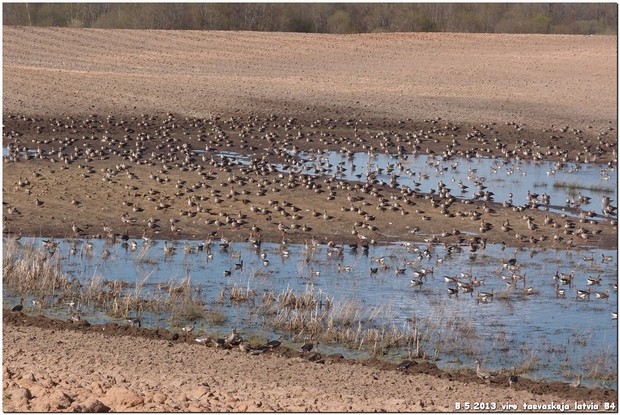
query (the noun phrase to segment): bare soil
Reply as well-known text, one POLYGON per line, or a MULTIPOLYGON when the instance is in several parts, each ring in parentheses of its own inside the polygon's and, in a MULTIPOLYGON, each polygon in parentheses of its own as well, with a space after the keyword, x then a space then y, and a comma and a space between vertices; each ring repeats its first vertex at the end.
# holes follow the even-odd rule
POLYGON ((474 370, 445 373, 431 363, 415 363, 404 370, 398 370, 396 364, 374 360, 358 361, 344 359, 338 355, 324 355, 317 361, 308 360, 309 355, 296 350, 301 345, 289 344, 254 357, 237 349, 227 350, 203 346, 193 341, 197 336, 175 333, 162 329, 156 331, 112 324, 98 325, 60 321, 3 310, 3 410, 8 411, 70 411, 96 408, 95 399, 113 411, 162 412, 192 411, 209 412, 273 412, 356 412, 387 411, 391 412, 456 411, 456 403, 485 404, 493 412, 503 411, 501 404, 514 403, 522 412, 524 404, 561 404, 575 412, 575 402, 602 405, 617 401, 617 392, 612 390, 575 388, 561 382, 543 383, 520 378, 517 383, 509 386, 507 373, 496 373, 490 382, 479 379, 474 370))
MULTIPOLYGON (((423 240, 480 247, 491 241, 526 248, 616 247, 617 224, 595 213, 578 221, 551 214, 547 224, 544 209, 504 207, 500 201, 451 201, 423 194, 403 195, 399 190, 375 183, 368 189, 322 177, 311 181, 270 170, 266 162, 294 163, 281 149, 395 152, 401 146, 404 154, 432 153, 449 157, 498 157, 617 164, 617 37, 597 36, 418 34, 327 35, 233 32, 149 31, 3 27, 3 147, 10 145, 15 156, 6 158, 3 167, 4 235, 106 237, 215 238, 335 242, 383 243, 398 240, 423 240), (234 150, 256 160, 253 169, 222 165, 213 151, 234 150), (205 149, 205 160, 187 160, 187 149, 205 149), (47 156, 23 160, 24 152, 42 150, 47 156), (507 219, 511 230, 500 230, 507 219), (482 233, 481 223, 492 225, 482 233)), ((162 411, 320 411, 452 411, 457 401, 535 403, 618 400, 615 392, 576 389, 563 385, 523 382, 509 389, 503 379, 487 386, 472 373, 447 374, 428 367, 428 373, 404 373, 369 362, 317 365, 297 356, 247 356, 237 351, 215 351, 141 330, 74 326, 5 312, 3 340, 4 409, 10 411, 49 411, 97 408, 84 400, 92 396, 113 410, 162 411), (115 355, 111 357, 107 341, 115 332, 115 355), (58 406, 45 406, 53 392, 58 406)))

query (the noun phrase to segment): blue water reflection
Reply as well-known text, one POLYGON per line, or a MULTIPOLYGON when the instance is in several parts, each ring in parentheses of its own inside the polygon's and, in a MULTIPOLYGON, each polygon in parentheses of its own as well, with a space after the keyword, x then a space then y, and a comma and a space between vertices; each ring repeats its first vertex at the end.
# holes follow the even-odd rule
POLYGON ((510 199, 513 205, 527 204, 527 191, 540 194, 547 193, 550 197, 551 211, 560 212, 577 206, 580 197, 590 202, 581 204, 581 208, 585 210, 593 209, 598 215, 602 213, 602 196, 606 195, 617 201, 617 176, 614 169, 605 165, 591 164, 562 163, 545 161, 511 160, 484 158, 442 160, 439 156, 421 155, 410 155, 406 158, 383 154, 353 153, 326 152, 319 154, 310 154, 301 152, 297 155, 306 162, 297 170, 309 174, 325 174, 348 180, 364 181, 370 173, 379 181, 389 185, 395 176, 397 185, 404 185, 424 193, 438 189, 438 183, 443 182, 456 197, 471 199, 480 190, 476 183, 481 183, 486 187, 485 191, 493 192, 493 200, 500 203, 510 199), (468 187, 462 191, 461 184, 468 187))
MULTIPOLYGON (((157 292, 157 284, 175 284, 188 276, 208 308, 226 314, 226 321, 218 327, 211 327, 205 321, 198 323, 202 331, 226 332, 233 326, 246 333, 259 333, 266 337, 286 335, 275 331, 247 305, 220 301, 220 296, 235 286, 255 291, 257 304, 265 292, 281 293, 288 288, 298 294, 310 289, 337 302, 354 301, 386 323, 410 332, 417 321, 421 330, 431 332, 424 347, 429 355, 438 354, 438 366, 448 368, 471 367, 476 356, 484 356, 485 366, 496 369, 532 363, 528 377, 564 380, 568 374, 589 372, 597 360, 608 366, 606 370, 617 367, 617 321, 611 320, 611 311, 617 311, 617 251, 594 249, 586 251, 562 251, 550 249, 526 250, 490 245, 484 250, 472 253, 465 246, 461 252, 450 252, 442 245, 432 246, 430 256, 422 254, 428 246, 406 243, 371 247, 367 253, 344 246, 341 255, 328 255, 328 246, 322 245, 312 250, 302 244, 286 245, 286 257, 280 244, 265 243, 258 249, 247 243, 233 243, 225 250, 215 241, 209 254, 197 250, 198 241, 175 241, 176 254, 164 256, 164 241, 156 241, 148 247, 137 239, 137 249, 94 239, 90 255, 84 248, 84 241, 75 245, 69 241, 61 241, 59 246, 64 272, 84 283, 97 276, 110 280, 124 280, 132 286, 144 282, 143 291, 157 292), (448 288, 455 285, 445 281, 444 276, 456 276, 471 273, 478 281, 485 280, 471 295, 461 292, 456 296, 448 295, 448 288), (502 267, 502 261, 515 257, 520 269, 513 272, 526 277, 509 290, 506 281, 512 272, 502 267), (574 273, 574 284, 565 286, 565 298, 558 298, 555 285, 555 273, 574 273), (411 281, 420 270, 427 270, 422 286, 412 286, 411 281), (576 299, 577 289, 583 290, 592 289, 591 300, 576 299), (492 301, 481 301, 477 294, 482 291, 495 293, 492 301), (391 268, 371 273, 370 268, 378 267, 380 257, 391 268), (601 277, 601 285, 588 286, 588 278, 601 277), (609 293, 609 299, 595 299, 595 292, 609 293), (452 339, 451 346, 439 341, 443 336, 452 339), (397 267, 406 269, 402 276, 394 272, 397 267), (243 259, 243 269, 236 267, 243 259)), ((170 325, 165 316, 144 316, 145 326, 157 327, 170 325)), ((336 345, 325 345, 325 350, 338 351, 348 356, 360 356, 360 352, 339 349, 336 345)), ((87 318, 94 322, 115 320, 100 313, 94 313, 87 318)), ((22 243, 40 247, 41 239, 22 238, 22 243)), ((392 357, 401 359, 405 351, 399 350, 392 357)), ((5 291, 5 302, 11 294, 5 291)))

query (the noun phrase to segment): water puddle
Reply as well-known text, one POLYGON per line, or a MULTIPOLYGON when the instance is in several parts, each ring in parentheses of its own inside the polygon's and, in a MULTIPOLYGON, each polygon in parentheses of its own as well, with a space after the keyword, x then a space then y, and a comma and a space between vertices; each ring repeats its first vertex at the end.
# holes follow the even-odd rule
MULTIPOLYGON (((273 297, 283 301, 286 291, 300 299, 305 295, 318 301, 308 309, 317 316, 329 310, 335 320, 349 318, 356 323, 349 328, 354 336, 356 330, 393 330, 420 335, 420 349, 427 355, 439 357, 438 366, 444 368, 473 367, 476 357, 484 357, 485 366, 494 370, 515 366, 526 368, 526 377, 566 381, 581 372, 595 385, 600 376, 617 378, 617 321, 611 319, 611 311, 617 311, 617 251, 593 249, 586 251, 530 250, 524 251, 493 245, 473 254, 466 246, 460 251, 437 245, 426 251, 429 246, 406 243, 370 247, 367 252, 346 246, 336 249, 323 245, 313 248, 295 244, 286 245, 263 243, 259 249, 248 243, 230 243, 226 248, 214 240, 210 250, 202 249, 196 241, 154 242, 148 246, 141 240, 110 244, 102 240, 91 240, 92 248, 87 249, 85 241, 58 240, 56 251, 63 271, 85 290, 93 279, 126 282, 121 298, 138 294, 151 299, 159 298, 172 287, 191 280, 194 298, 200 298, 210 317, 199 320, 197 332, 226 333, 234 326, 241 332, 268 338, 282 337, 300 343, 299 330, 276 327, 272 323, 283 316, 281 307, 278 315, 265 312, 265 298, 273 297), (456 283, 446 281, 446 277, 457 277, 461 281, 473 281, 479 284, 471 295, 460 290, 459 295, 450 295, 448 288, 457 288, 456 283), (564 296, 557 296, 555 273, 574 274, 573 284, 557 286, 566 290, 564 296), (252 300, 236 301, 231 299, 234 292, 251 294, 252 300), (511 270, 501 263, 515 257, 519 269, 511 270), (591 290, 589 301, 577 298, 578 290, 591 290), (171 255, 164 255, 164 246, 174 246, 177 251, 171 255), (597 299, 595 293, 609 294, 609 299, 597 299), (588 279, 600 278, 600 284, 589 285, 588 279), (493 293, 493 297, 480 297, 481 292, 493 293), (421 281, 422 285, 412 285, 412 280, 421 281), (516 278, 510 289, 506 283, 516 278)), ((335 342, 325 342, 323 352, 336 351, 348 357, 362 357, 372 350, 372 345, 359 343, 359 339, 345 347, 335 342)), ((172 327, 176 330, 188 322, 172 322, 166 313, 143 313, 143 324, 148 327, 172 327)), ((85 318, 92 322, 114 321, 126 325, 124 320, 80 304, 85 318)), ((58 318, 69 318, 73 309, 65 298, 57 304, 44 307, 42 311, 58 318)), ((42 244, 41 238, 22 238, 21 243, 39 250, 42 244)), ((407 347, 389 350, 386 358, 403 359, 407 347)), ((9 292, 5 284, 4 303, 12 304, 18 296, 9 292)), ((28 302, 26 312, 36 312, 28 302)))

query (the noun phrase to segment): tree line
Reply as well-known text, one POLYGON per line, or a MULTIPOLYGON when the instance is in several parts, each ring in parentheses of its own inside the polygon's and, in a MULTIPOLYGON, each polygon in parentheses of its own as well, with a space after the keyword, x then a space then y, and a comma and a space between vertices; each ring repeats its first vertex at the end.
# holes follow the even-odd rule
POLYGON ((331 33, 416 32, 552 33, 557 34, 617 34, 618 12, 617 3, 389 3, 143 3, 3 3, 3 25, 136 29, 218 30, 276 31, 290 32, 331 33))

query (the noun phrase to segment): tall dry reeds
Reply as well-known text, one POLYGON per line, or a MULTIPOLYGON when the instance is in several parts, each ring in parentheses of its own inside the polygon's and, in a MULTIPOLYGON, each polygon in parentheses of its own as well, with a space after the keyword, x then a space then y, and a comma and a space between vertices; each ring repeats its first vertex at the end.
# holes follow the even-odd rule
POLYGON ((296 338, 306 334, 312 334, 314 339, 326 344, 335 343, 359 350, 366 350, 376 355, 383 355, 392 350, 414 344, 417 356, 423 356, 421 342, 423 338, 419 333, 419 328, 412 332, 409 327, 400 327, 393 322, 395 318, 389 304, 375 307, 368 307, 353 299, 341 299, 335 300, 309 284, 303 292, 296 292, 288 286, 279 296, 271 292, 266 292, 258 309, 258 313, 270 315, 270 319, 264 319, 270 328, 293 333, 296 338))
MULTIPOLYGON (((4 242, 3 259, 3 283, 7 290, 16 295, 31 296, 37 299, 38 308, 49 304, 78 303, 83 306, 101 310, 116 318, 142 315, 147 310, 152 313, 169 313, 172 319, 196 319, 205 317, 204 302, 200 297, 200 288, 193 285, 189 274, 179 281, 172 280, 165 286, 166 290, 144 290, 149 275, 133 284, 120 280, 108 280, 102 275, 96 274, 87 279, 74 277, 70 278, 62 271, 62 259, 59 246, 50 243, 46 246, 37 247, 34 242, 22 244, 13 239, 9 239, 4 242)), ((140 261, 145 261, 144 257, 151 245, 144 245, 140 261)))
POLYGON ((4 242, 3 257, 3 282, 9 291, 22 296, 31 295, 41 300, 45 303, 51 302, 56 292, 72 289, 69 278, 62 272, 60 252, 56 249, 37 249, 33 243, 24 245, 12 239, 4 242))

